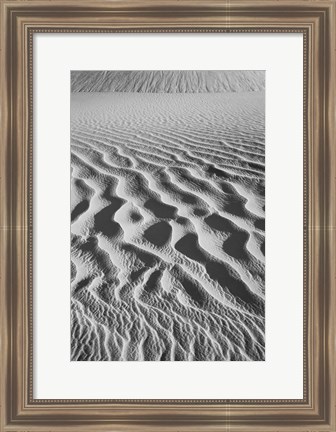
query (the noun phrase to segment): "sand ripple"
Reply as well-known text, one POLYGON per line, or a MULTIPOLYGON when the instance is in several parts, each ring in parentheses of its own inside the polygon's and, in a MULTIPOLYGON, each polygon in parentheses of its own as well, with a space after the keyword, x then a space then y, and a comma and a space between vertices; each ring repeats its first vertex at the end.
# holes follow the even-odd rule
POLYGON ((264 360, 264 293, 265 215, 264 185, 265 175, 264 144, 264 92, 250 93, 167 94, 125 93, 72 93, 71 143, 72 161, 72 226, 71 275, 72 360, 264 360))

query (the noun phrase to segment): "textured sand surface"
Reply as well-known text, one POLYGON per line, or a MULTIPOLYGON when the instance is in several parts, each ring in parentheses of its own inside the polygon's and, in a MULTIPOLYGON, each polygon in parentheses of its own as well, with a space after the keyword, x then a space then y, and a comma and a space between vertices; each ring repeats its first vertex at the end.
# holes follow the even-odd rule
POLYGON ((72 71, 71 92, 119 92, 162 93, 187 93, 240 92, 263 91, 265 87, 264 76, 264 71, 89 71, 72 71))
POLYGON ((263 72, 239 72, 201 78, 201 74, 152 76, 147 73, 117 77, 118 73, 104 72, 78 72, 73 75, 71 102, 71 276, 71 360, 159 360, 172 361, 195 360, 264 360, 265 241, 264 90, 263 72))

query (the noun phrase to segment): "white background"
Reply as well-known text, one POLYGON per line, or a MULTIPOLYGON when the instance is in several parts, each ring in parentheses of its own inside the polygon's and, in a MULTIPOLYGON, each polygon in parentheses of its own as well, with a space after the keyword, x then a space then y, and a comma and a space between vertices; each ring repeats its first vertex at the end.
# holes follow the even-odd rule
POLYGON ((303 279, 302 191, 303 161, 302 132, 303 45, 302 34, 255 35, 241 34, 151 34, 34 35, 34 387, 34 398, 302 398, 303 389, 302 343, 303 279), (266 70, 266 362, 70 362, 70 102, 70 70, 91 70, 189 69, 216 70, 266 70))

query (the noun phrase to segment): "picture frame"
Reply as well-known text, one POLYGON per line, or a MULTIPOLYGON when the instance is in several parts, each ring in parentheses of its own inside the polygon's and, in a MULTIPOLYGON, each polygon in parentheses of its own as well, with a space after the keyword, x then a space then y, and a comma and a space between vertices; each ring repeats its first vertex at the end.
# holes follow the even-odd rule
POLYGON ((1 358, 1 431, 154 431, 219 431, 223 430, 250 431, 335 431, 335 186, 335 0, 296 0, 232 1, 167 0, 161 2, 143 1, 67 1, 2 1, 1 47, 2 136, 1 155, 1 315, 2 319, 1 358), (33 231, 34 227, 33 206, 33 37, 39 33, 101 33, 177 33, 181 32, 266 33, 301 33, 304 39, 303 95, 304 187, 304 294, 303 399, 213 399, 33 399, 33 231))

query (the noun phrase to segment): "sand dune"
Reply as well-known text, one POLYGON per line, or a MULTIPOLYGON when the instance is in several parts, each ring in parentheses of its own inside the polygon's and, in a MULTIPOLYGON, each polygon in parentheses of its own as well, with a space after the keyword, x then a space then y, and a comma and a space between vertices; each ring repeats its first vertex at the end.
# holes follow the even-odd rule
POLYGON ((71 112, 71 219, 71 258, 72 282, 71 286, 72 360, 157 360, 172 361, 195 360, 264 360, 265 351, 264 322, 265 209, 264 106, 263 73, 249 74, 238 72, 230 76, 214 74, 207 80, 200 74, 188 75, 154 76, 112 79, 113 72, 77 73, 72 79, 71 112), (199 81, 198 91, 188 92, 195 84, 195 80, 199 81))
POLYGON ((72 71, 71 84, 72 92, 129 92, 152 93, 192 93, 261 91, 265 89, 264 75, 264 71, 204 71, 196 70, 194 71, 89 71, 72 71))

